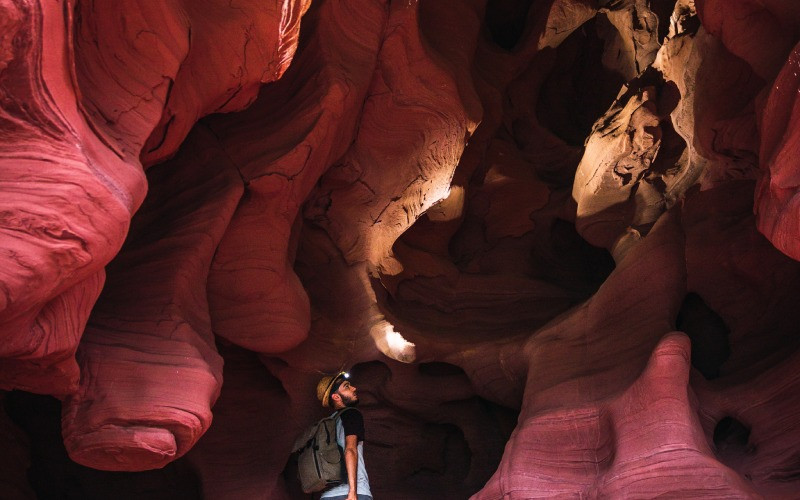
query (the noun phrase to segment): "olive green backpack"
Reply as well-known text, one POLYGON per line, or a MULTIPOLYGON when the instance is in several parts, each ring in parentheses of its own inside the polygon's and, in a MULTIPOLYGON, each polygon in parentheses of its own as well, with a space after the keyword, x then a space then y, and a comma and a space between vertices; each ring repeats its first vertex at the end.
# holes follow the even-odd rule
POLYGON ((321 491, 328 487, 339 484, 345 480, 346 474, 343 452, 337 441, 336 425, 342 413, 352 408, 343 408, 330 416, 322 419, 305 430, 295 441, 293 448, 293 453, 299 453, 298 460, 298 474, 303 492, 308 493, 321 491))

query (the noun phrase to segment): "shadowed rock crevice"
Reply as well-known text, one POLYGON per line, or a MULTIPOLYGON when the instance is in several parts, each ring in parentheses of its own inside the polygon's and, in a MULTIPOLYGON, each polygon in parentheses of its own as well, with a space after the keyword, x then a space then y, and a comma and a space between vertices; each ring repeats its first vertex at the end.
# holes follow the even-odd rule
POLYGON ((451 364, 440 362, 427 362, 419 364, 419 370, 421 374, 434 377, 440 376, 452 376, 465 375, 464 371, 459 367, 451 364))
POLYGON ((485 23, 492 41, 500 47, 509 51, 515 48, 525 32, 528 13, 535 0, 489 0, 486 4, 485 23))
POLYGON ((175 461, 160 469, 140 472, 115 472, 101 471, 81 465, 69 459, 61 435, 61 403, 55 398, 13 390, 5 395, 5 410, 14 422, 27 433, 31 441, 31 465, 27 473, 28 479, 38 499, 63 499, 68 500, 114 498, 122 500, 133 500, 143 498, 162 500, 181 498, 189 500, 199 500, 203 498, 198 476, 191 466, 184 460, 175 461))
MULTIPOLYGON (((462 484, 467 477, 470 468, 471 454, 463 433, 457 426, 450 424, 426 424, 421 431, 421 437, 429 446, 427 455, 408 476, 400 479, 421 491, 435 487, 445 481, 453 485, 462 484)), ((457 498, 457 493, 450 494, 453 498, 457 498)))
POLYGON ((752 453, 756 450, 749 442, 751 433, 751 429, 733 417, 725 417, 718 422, 714 429, 713 440, 717 453, 721 456, 729 459, 738 455, 752 453))
POLYGON ((607 250, 590 245, 577 232, 573 223, 559 218, 548 220, 542 220, 540 226, 543 230, 543 235, 535 230, 536 237, 531 253, 531 261, 535 263, 534 277, 539 277, 551 283, 569 287, 577 291, 583 291, 587 298, 608 278, 615 266, 613 259, 607 250))
POLYGON ((541 124, 568 144, 574 146, 582 145, 590 131, 594 122, 606 111, 627 79, 624 74, 628 72, 607 64, 603 57, 606 50, 613 50, 613 37, 620 37, 605 15, 601 14, 586 23, 572 33, 552 54, 553 65, 542 86, 536 109, 537 117, 541 124), (610 38, 606 41, 600 34, 610 38))
POLYGON ((721 367, 730 355, 731 348, 729 342, 730 330, 721 317, 708 306, 697 293, 689 293, 684 299, 676 320, 676 328, 686 333, 692 341, 692 365, 700 371, 706 379, 714 379, 719 377, 721 373, 721 367))

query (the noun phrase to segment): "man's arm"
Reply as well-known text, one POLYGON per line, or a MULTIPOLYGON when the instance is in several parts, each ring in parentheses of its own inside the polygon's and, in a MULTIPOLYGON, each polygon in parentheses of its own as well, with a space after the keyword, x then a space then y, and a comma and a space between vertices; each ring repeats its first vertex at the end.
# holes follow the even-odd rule
POLYGON ((349 492, 346 500, 357 500, 357 476, 358 450, 357 446, 358 442, 358 435, 345 435, 345 450, 344 455, 349 487, 349 492))

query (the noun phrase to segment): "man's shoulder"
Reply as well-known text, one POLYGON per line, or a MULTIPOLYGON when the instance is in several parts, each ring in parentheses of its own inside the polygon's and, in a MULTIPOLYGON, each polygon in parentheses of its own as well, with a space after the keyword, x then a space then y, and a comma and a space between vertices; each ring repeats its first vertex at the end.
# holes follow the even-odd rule
POLYGON ((359 409, 352 407, 343 409, 338 416, 344 421, 363 421, 363 415, 359 409))
POLYGON ((343 412, 340 415, 341 422, 345 435, 352 435, 354 434, 359 436, 360 440, 363 440, 364 432, 364 420, 361 412, 355 408, 351 408, 343 412))

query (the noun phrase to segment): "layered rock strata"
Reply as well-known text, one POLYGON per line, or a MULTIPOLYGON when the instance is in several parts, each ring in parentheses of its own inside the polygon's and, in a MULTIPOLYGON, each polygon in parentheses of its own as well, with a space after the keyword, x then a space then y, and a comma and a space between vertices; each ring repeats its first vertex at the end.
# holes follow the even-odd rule
MULTIPOLYGON (((792 498, 798 488, 797 298, 800 273, 796 202, 800 9, 780 0, 298 1, 119 2, 6 0, 0 9, 0 127, 6 139, 0 147, 0 388, 50 395, 62 400, 27 409, 19 391, 2 397, 9 416, 62 411, 62 440, 71 459, 95 469, 132 472, 122 477, 94 471, 97 484, 145 481, 146 469, 189 469, 187 494, 214 498, 300 498, 289 453, 295 434, 323 413, 313 394, 320 374, 351 367, 368 429, 365 450, 374 494, 381 498, 695 497, 792 498)), ((33 493, 17 477, 29 459, 33 470, 78 474, 60 453, 26 453, 52 446, 58 430, 24 424, 24 433, 1 413, 2 444, 18 458, 6 490, 23 499, 33 493)), ((175 492, 166 473, 154 490, 175 492)), ((44 495, 40 478, 29 487, 44 495)))

